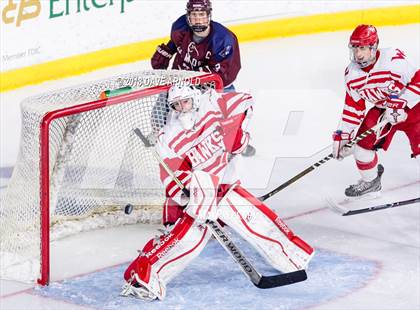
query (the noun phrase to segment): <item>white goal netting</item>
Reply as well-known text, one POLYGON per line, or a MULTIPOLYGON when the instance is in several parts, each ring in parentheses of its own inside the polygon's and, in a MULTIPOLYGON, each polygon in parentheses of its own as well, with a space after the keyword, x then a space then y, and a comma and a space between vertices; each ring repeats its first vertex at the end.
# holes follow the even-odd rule
POLYGON ((22 117, 22 129, 19 156, 6 192, 1 202, 0 214, 1 256, 1 278, 32 281, 40 276, 40 266, 45 265, 45 244, 48 240, 42 230, 45 220, 41 221, 41 211, 49 201, 49 218, 48 237, 51 229, 51 240, 86 230, 138 222, 160 222, 160 208, 164 199, 164 193, 159 178, 159 168, 149 149, 145 147, 133 131, 137 127, 147 136, 164 124, 167 112, 165 88, 151 94, 140 92, 134 96, 126 96, 143 89, 148 90, 155 86, 168 85, 182 81, 189 83, 194 76, 203 75, 197 72, 154 70, 123 75, 29 98, 21 103, 22 117), (104 91, 120 89, 128 86, 132 88, 125 94, 108 99, 111 104, 94 105, 104 91), (48 142, 42 140, 42 123, 47 121, 55 110, 48 131, 48 142), (131 216, 124 215, 123 209, 128 202, 135 206, 135 210, 131 216), (41 152, 47 150, 48 158, 41 152))

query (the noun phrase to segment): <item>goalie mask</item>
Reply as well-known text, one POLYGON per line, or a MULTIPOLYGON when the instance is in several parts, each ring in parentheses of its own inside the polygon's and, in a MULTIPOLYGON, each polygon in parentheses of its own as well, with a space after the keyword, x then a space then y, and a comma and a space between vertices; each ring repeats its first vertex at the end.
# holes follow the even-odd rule
POLYGON ((186 7, 187 15, 187 21, 190 27, 194 32, 199 33, 206 31, 210 25, 211 17, 212 6, 210 0, 189 0, 186 7))
POLYGON ((378 46, 379 40, 376 28, 371 25, 362 25, 364 24, 357 26, 351 35, 349 40, 350 60, 354 63, 360 66, 358 67, 364 68, 376 62, 376 54, 378 46))
POLYGON ((192 129, 195 123, 196 113, 199 109, 201 93, 198 89, 190 85, 174 85, 169 89, 168 96, 168 104, 170 109, 174 111, 176 116, 182 124, 183 128, 187 130, 192 129))

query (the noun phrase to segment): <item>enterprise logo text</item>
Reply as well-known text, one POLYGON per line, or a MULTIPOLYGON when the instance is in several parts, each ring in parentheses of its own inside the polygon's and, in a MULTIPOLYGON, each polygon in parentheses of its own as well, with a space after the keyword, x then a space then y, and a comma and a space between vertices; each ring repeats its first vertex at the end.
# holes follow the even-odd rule
POLYGON ((49 0, 45 1, 37 0, 4 0, 0 3, 7 3, 5 7, 2 10, 2 20, 4 24, 11 24, 15 23, 17 27, 21 26, 23 21, 35 18, 39 16, 41 11, 41 7, 48 3, 49 13, 48 19, 57 18, 77 13, 81 13, 112 6, 119 6, 120 10, 120 13, 124 13, 126 9, 126 4, 135 1, 133 0, 49 0))

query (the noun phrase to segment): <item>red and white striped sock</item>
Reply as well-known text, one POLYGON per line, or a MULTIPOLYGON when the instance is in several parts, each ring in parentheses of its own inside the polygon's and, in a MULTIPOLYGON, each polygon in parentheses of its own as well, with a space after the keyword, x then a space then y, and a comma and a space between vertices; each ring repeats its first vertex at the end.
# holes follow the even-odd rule
POLYGON ((378 157, 376 151, 371 150, 367 150, 356 145, 354 156, 355 156, 356 164, 363 180, 364 181, 369 182, 373 180, 377 177, 377 173, 378 157))

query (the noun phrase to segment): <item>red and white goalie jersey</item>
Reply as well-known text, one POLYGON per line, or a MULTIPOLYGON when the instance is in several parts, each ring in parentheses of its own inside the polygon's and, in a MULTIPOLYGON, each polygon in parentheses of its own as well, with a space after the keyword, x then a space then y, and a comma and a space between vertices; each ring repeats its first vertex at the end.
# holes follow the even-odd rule
POLYGON ((407 107, 413 108, 419 101, 420 89, 420 71, 408 62, 404 53, 400 49, 387 48, 377 50, 377 61, 372 65, 366 68, 361 68, 355 63, 351 63, 346 69, 345 74, 346 94, 345 103, 342 115, 342 120, 339 128, 345 132, 350 132, 356 127, 360 125, 364 118, 366 107, 366 102, 370 103, 379 108, 385 108, 387 100, 393 89, 397 88, 401 90, 399 97, 408 101, 407 107))
MULTIPOLYGON (((245 129, 252 110, 253 101, 251 95, 244 93, 220 93, 210 90, 200 96, 199 109, 190 113, 194 124, 191 129, 187 129, 177 117, 176 112, 170 111, 167 124, 160 133, 156 147, 160 156, 183 184, 188 188, 191 177, 191 172, 195 170, 201 170, 217 176, 223 181, 230 160, 231 154, 238 154, 246 148, 249 140, 249 136, 245 129), (227 144, 227 135, 223 133, 226 121, 231 125, 235 125, 235 133, 229 132, 231 143, 227 144)), ((189 201, 183 195, 179 187, 161 166, 160 176, 166 190, 166 195, 172 199, 180 205, 184 205, 189 201)))

